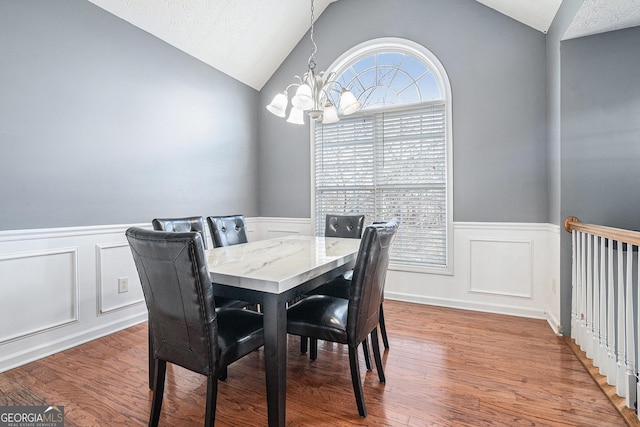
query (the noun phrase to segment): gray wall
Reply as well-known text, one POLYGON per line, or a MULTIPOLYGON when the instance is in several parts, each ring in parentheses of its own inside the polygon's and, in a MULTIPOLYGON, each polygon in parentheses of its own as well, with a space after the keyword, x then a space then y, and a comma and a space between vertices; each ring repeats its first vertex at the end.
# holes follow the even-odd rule
MULTIPOLYGON (((640 181, 640 82, 638 77, 640 68, 640 27, 562 42, 562 66, 561 183, 561 218, 576 216, 583 222, 635 230, 640 229, 640 193, 638 185, 640 181)), ((569 233, 561 232, 561 260, 563 289, 570 298, 571 241, 569 233)), ((568 332, 569 322, 570 300, 563 299, 563 327, 568 332)))
POLYGON ((156 216, 201 215, 241 212, 250 216, 258 215, 256 188, 257 92, 84 0, 23 0, 0 2, 0 207, 0 230, 147 222, 156 216))
MULTIPOLYGON (((453 95, 454 193, 454 221, 548 222, 546 67, 545 35, 476 2, 467 0, 341 0, 330 5, 317 21, 315 34, 318 47, 316 59, 319 70, 324 70, 340 55, 359 43, 379 37, 400 37, 418 42, 433 52, 445 66, 451 83, 453 95)), ((263 108, 274 96, 305 71, 310 49, 308 36, 302 40, 260 93, 259 209, 262 216, 310 217, 310 165, 309 126, 295 127, 272 115, 263 108)))
MULTIPOLYGON (((561 101, 562 78, 561 55, 562 37, 582 4, 585 0, 564 0, 559 9, 547 34, 547 57, 548 73, 547 77, 548 103, 548 154, 549 176, 549 222, 558 225, 562 225, 561 208, 561 148, 562 144, 561 131, 562 114, 561 101)), ((561 249, 560 254, 560 304, 561 310, 560 317, 563 333, 568 335, 570 331, 570 318, 572 293, 571 274, 571 249, 565 245, 570 242, 569 236, 561 227, 560 234, 561 249)))
POLYGON ((638 188, 640 181, 640 62, 640 27, 562 42, 562 218, 572 214, 586 222, 630 229, 640 229, 640 192, 638 188))
POLYGON ((548 122, 549 200, 549 223, 559 225, 564 221, 560 216, 561 197, 560 190, 560 177, 561 163, 560 159, 561 143, 561 41, 563 36, 584 0, 564 0, 559 9, 547 34, 546 40, 547 54, 547 80, 548 102, 547 106, 548 122))

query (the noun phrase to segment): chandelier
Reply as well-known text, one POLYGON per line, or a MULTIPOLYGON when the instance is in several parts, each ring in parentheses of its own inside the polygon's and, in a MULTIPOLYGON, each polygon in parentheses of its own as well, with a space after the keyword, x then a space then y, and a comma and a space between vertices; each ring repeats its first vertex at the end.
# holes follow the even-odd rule
POLYGON ((304 111, 313 121, 320 121, 324 124, 339 122, 338 108, 331 102, 329 95, 331 91, 340 92, 339 103, 341 114, 347 116, 357 111, 363 106, 351 92, 334 79, 336 73, 315 72, 316 65, 314 58, 317 51, 317 46, 314 39, 314 0, 311 0, 311 19, 310 36, 312 51, 308 61, 308 69, 302 78, 295 76, 298 82, 290 84, 284 91, 276 95, 270 104, 266 107, 268 111, 279 117, 285 118, 288 105, 288 92, 291 87, 298 87, 291 101, 291 106, 287 122, 294 124, 304 124, 304 111))

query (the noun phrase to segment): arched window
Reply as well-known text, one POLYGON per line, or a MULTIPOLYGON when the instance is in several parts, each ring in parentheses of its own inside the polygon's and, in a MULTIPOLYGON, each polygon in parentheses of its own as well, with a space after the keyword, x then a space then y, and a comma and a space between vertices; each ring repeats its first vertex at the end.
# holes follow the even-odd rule
POLYGON ((350 89, 364 105, 358 113, 344 117, 335 124, 316 124, 314 130, 314 210, 317 235, 324 233, 324 219, 326 213, 365 213, 366 223, 397 217, 401 224, 391 252, 391 268, 446 273, 452 273, 451 256, 452 193, 451 146, 451 91, 444 68, 433 54, 423 47, 409 40, 384 38, 370 41, 348 51, 327 70, 336 73, 336 79, 342 86, 350 89))

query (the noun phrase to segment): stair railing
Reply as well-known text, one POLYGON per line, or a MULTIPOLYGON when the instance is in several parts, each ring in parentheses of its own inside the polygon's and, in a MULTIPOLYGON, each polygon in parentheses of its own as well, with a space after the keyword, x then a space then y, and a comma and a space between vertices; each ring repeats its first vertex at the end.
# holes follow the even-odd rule
POLYGON ((636 410, 637 397, 640 393, 638 379, 638 366, 640 318, 638 310, 640 303, 638 259, 638 248, 640 244, 640 232, 582 223, 575 217, 567 217, 564 224, 566 230, 572 234, 572 284, 571 337, 606 379, 608 384, 616 387, 616 393, 625 399, 626 407, 636 410))

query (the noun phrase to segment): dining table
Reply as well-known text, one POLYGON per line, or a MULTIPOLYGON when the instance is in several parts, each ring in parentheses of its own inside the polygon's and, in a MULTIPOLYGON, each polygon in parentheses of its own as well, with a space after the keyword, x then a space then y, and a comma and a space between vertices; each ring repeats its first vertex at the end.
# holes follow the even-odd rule
POLYGON ((216 295, 259 304, 263 316, 264 330, 264 355, 266 379, 268 420, 269 427, 285 426, 286 418, 287 346, 287 304, 317 287, 353 268, 360 244, 359 239, 291 235, 206 250, 207 262, 216 295))

